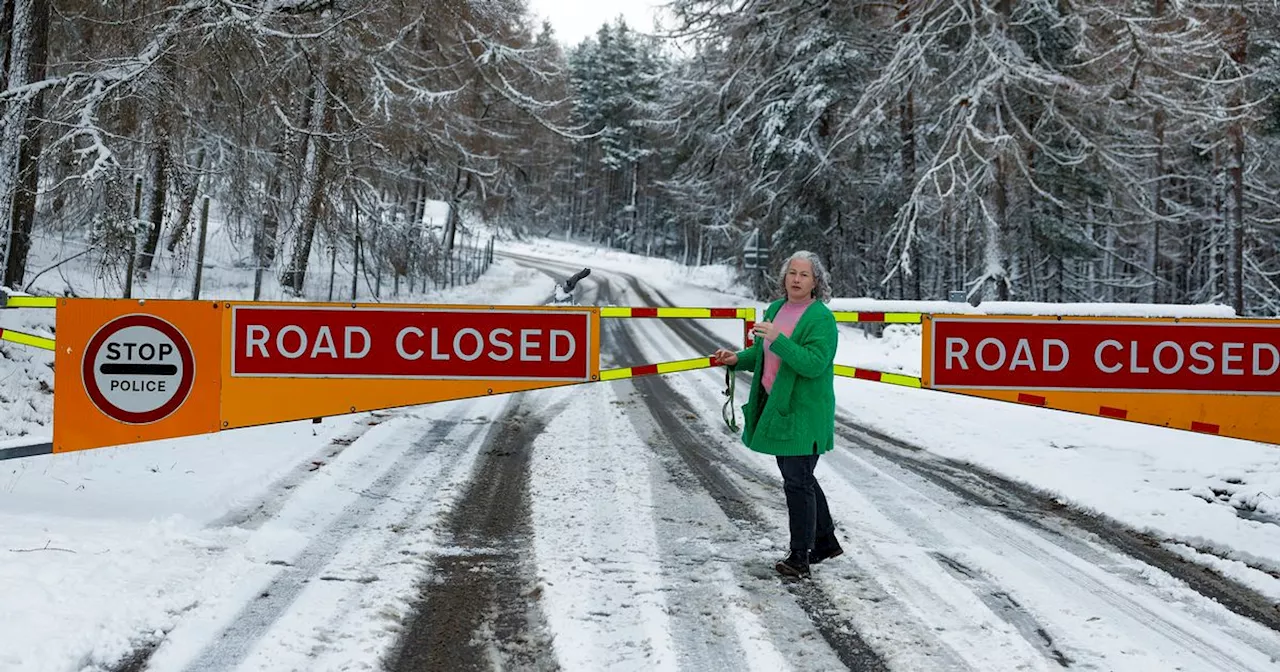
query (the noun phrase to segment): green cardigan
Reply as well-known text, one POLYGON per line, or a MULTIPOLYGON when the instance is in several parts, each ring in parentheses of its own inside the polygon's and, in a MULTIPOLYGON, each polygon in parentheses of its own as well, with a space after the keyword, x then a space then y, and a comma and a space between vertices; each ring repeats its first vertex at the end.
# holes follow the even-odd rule
MULTIPOLYGON (((782 360, 771 392, 762 410, 759 406, 764 393, 762 376, 764 363, 763 339, 757 339, 753 345, 739 352, 735 370, 750 370, 754 373, 748 402, 742 409, 744 416, 743 442, 752 450, 773 455, 792 456, 813 454, 815 444, 820 455, 833 448, 835 403, 834 386, 834 359, 838 342, 838 332, 834 315, 822 301, 814 301, 800 317, 790 338, 780 334, 770 348, 782 360)), ((765 321, 772 321, 786 300, 774 301, 765 311, 765 321)))

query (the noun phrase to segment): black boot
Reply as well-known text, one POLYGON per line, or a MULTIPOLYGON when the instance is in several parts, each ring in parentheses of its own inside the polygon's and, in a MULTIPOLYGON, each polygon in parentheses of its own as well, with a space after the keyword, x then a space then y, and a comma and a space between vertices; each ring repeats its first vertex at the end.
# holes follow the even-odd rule
POLYGON ((833 539, 829 544, 820 544, 819 547, 810 551, 809 558, 811 564, 818 564, 825 560, 837 557, 844 553, 838 542, 833 539))
POLYGON ((778 573, 782 575, 797 578, 810 578, 810 573, 809 552, 792 550, 788 556, 775 564, 775 568, 778 573))

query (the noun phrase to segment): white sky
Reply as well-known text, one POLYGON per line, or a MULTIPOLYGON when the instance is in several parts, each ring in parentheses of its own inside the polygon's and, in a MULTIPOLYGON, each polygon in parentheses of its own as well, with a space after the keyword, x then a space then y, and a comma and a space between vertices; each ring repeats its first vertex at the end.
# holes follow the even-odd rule
POLYGON ((602 24, 612 22, 618 15, 622 15, 629 26, 641 32, 651 32, 655 6, 662 4, 665 0, 529 0, 530 11, 537 17, 549 19, 560 41, 573 47, 589 36, 593 36, 602 24))

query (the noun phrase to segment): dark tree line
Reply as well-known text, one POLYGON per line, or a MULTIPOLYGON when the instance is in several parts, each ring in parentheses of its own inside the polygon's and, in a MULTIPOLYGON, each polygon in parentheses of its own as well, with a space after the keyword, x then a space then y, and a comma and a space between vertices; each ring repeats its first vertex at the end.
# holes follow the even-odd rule
POLYGON ((65 258, 79 253, 94 261, 105 286, 128 292, 145 282, 160 258, 180 268, 193 248, 200 195, 211 196, 243 254, 237 262, 299 295, 320 260, 339 254, 346 261, 358 247, 381 277, 412 283, 446 282, 457 274, 459 236, 466 233, 463 210, 490 214, 515 193, 515 175, 537 162, 524 156, 527 141, 552 132, 560 53, 542 28, 529 27, 522 2, 343 2, 324 0, 234 3, 217 0, 96 2, 76 0, 6 0, 0 30, 5 63, 0 134, 0 211, 9 215, 0 243, 5 285, 21 289, 35 271, 29 257, 32 239, 66 240, 65 258), (454 205, 440 230, 425 230, 423 217, 432 201, 454 205))
POLYGON ((891 3, 680 0, 674 4, 680 52, 612 25, 570 54, 576 118, 596 135, 575 143, 562 175, 568 192, 556 221, 578 232, 631 249, 692 258, 733 259, 752 232, 759 231, 776 259, 797 246, 814 248, 833 260, 839 294, 936 299, 962 288, 976 298, 1063 301, 1224 302, 1241 312, 1275 314, 1280 308, 1280 211, 1275 194, 1280 183, 1276 32, 1280 16, 1272 2, 1109 2, 902 0, 891 3), (625 187, 635 182, 644 198, 633 207, 625 187))

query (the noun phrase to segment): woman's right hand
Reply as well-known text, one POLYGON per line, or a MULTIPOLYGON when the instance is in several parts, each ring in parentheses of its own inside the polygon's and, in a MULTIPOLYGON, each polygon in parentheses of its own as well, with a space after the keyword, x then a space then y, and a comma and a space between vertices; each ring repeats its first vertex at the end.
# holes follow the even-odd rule
POLYGON ((712 355, 719 364, 732 366, 737 364, 738 360, 738 355, 733 351, 722 348, 720 348, 712 355))

